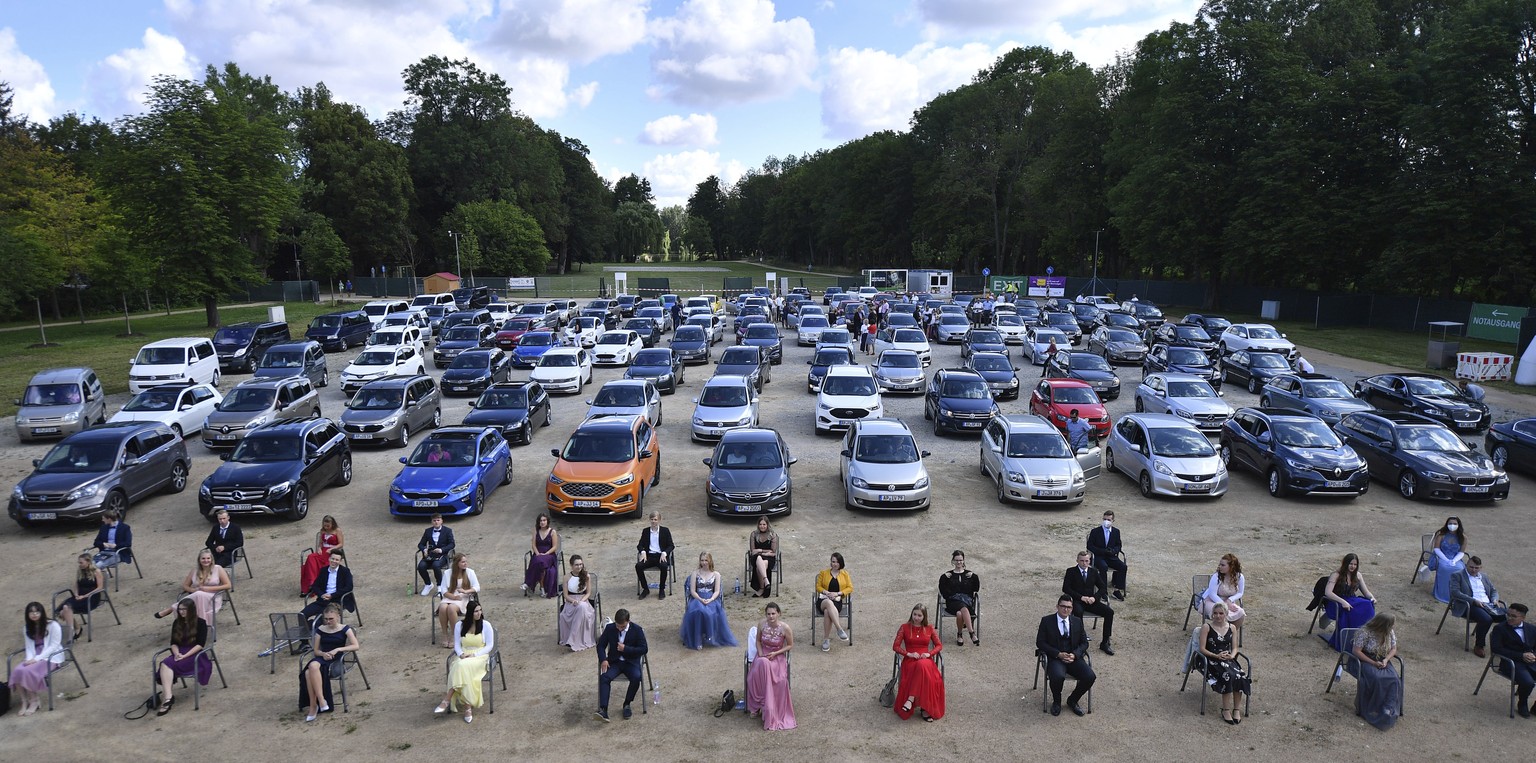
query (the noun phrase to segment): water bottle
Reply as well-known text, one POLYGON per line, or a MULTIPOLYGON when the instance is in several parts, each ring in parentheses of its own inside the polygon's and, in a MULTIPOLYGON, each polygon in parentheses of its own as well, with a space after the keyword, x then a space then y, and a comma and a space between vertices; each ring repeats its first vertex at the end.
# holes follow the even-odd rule
POLYGON ((652 699, 653 705, 659 706, 661 703, 661 689, 659 685, 653 683, 652 690, 652 699))
POLYGON ((734 588, 734 593, 739 596, 742 592, 741 580, 738 575, 735 579, 734 588))

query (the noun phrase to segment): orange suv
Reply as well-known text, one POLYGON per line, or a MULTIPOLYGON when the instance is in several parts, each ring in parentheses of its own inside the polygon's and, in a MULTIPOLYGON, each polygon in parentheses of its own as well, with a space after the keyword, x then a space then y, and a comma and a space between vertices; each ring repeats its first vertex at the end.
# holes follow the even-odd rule
POLYGON ((661 471, 659 438, 654 426, 644 417, 635 415, 617 415, 588 419, 578 426, 562 449, 551 449, 557 460, 548 478, 546 489, 546 504, 550 512, 599 515, 642 515, 646 493, 660 481, 661 471))

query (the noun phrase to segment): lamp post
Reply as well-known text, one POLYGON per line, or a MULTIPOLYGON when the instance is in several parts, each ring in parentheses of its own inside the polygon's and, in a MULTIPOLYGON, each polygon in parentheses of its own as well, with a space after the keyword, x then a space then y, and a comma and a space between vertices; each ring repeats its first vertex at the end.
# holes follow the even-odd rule
POLYGON ((463 234, 462 232, 455 232, 450 230, 448 233, 453 239, 455 244, 456 269, 456 273, 462 280, 462 267, 459 249, 459 240, 463 234))
POLYGON ((1090 292, 1097 294, 1100 286, 1097 274, 1099 265, 1099 238, 1104 229, 1095 230, 1095 245, 1093 267, 1093 275, 1089 287, 1090 292))

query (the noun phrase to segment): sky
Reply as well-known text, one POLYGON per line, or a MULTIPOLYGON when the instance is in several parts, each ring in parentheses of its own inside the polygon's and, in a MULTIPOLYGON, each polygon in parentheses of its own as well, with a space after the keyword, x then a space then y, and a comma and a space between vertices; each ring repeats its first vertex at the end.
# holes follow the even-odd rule
POLYGON ((962 85, 1014 46, 1041 45, 1065 51, 1098 68, 1151 32, 1195 17, 1196 0, 220 0, 0 0, 0 79, 15 89, 13 110, 38 122, 71 112, 108 121, 140 112, 150 83, 158 74, 199 79, 205 67, 235 61, 248 75, 269 76, 286 91, 323 82, 337 98, 363 107, 374 120, 403 105, 401 73, 429 54, 469 60, 511 85, 514 107, 551 129, 587 144, 596 171, 611 182, 632 173, 649 179, 659 206, 684 203, 696 184, 713 174, 728 184, 767 159, 823 150, 880 130, 907 130, 913 112, 934 96, 962 85))

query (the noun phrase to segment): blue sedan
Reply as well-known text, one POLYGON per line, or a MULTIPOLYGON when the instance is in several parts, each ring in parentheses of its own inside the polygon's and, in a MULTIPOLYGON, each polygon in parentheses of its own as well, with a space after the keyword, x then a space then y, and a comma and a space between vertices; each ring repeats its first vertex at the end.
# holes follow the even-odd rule
POLYGON ((483 512, 487 498, 497 487, 511 483, 513 474, 510 447, 497 428, 446 427, 435 430, 421 443, 410 457, 400 459, 404 467, 391 484, 389 496, 391 514, 397 516, 421 516, 439 513, 446 515, 477 515, 483 512))

